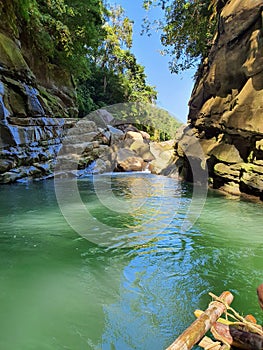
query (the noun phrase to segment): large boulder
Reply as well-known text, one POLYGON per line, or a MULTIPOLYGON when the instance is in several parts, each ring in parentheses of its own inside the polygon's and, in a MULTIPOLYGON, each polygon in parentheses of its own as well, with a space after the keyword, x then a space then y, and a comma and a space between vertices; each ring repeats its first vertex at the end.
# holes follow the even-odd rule
POLYGON ((154 142, 150 144, 150 150, 154 157, 154 159, 150 162, 149 166, 149 170, 153 173, 157 174, 161 174, 165 173, 167 169, 170 165, 174 163, 175 160, 174 155, 175 149, 174 151, 175 141, 167 141, 165 142, 154 142))
POLYGON ((152 152, 151 151, 151 147, 149 143, 146 143, 140 140, 135 140, 131 145, 129 149, 135 152, 135 154, 143 159, 144 161, 149 162, 155 159, 155 158, 152 152))
POLYGON ((145 166, 145 163, 143 159, 135 154, 132 150, 126 149, 122 148, 124 149, 119 149, 117 153, 117 166, 116 170, 118 171, 122 171, 126 172, 131 171, 140 171, 144 170, 145 166))

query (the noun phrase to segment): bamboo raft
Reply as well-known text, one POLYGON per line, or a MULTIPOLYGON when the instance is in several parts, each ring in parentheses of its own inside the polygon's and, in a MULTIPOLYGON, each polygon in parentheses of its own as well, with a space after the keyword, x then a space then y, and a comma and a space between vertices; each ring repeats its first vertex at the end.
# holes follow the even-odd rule
MULTIPOLYGON (((225 350, 234 349, 257 350, 263 350, 263 331, 262 326, 258 324, 255 318, 251 314, 243 317, 237 313, 234 309, 230 307, 234 297, 230 292, 225 291, 218 297, 211 293, 209 293, 213 299, 213 300, 205 311, 197 310, 194 312, 197 319, 169 346, 166 350, 191 350, 195 344, 206 350, 225 350), (205 334, 210 331, 214 339, 212 339, 205 334), (225 313, 225 318, 220 317, 225 313)), ((263 310, 263 283, 257 289, 259 304, 263 310)))

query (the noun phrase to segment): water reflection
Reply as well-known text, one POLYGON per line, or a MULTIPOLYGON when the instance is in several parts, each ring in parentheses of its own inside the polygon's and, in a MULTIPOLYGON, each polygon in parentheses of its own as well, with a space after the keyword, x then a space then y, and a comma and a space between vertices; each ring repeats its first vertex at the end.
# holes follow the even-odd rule
MULTIPOLYGON (((155 238, 159 233, 164 231, 170 224, 175 216, 185 211, 187 199, 182 199, 182 192, 181 184, 170 179, 154 176, 150 174, 141 174, 130 174, 125 176, 112 174, 96 176, 96 179, 92 181, 80 181, 78 185, 78 191, 88 213, 92 218, 97 220, 98 228, 95 239, 99 243, 99 234, 103 232, 100 243, 104 243, 111 247, 122 246, 122 247, 141 244, 149 241, 155 238), (93 195, 90 197, 90 186, 92 186, 93 195)), ((93 239, 89 232, 85 237, 88 239, 93 239)), ((181 217, 185 220, 185 215, 181 217)), ((180 221, 176 222, 179 226, 180 221)))

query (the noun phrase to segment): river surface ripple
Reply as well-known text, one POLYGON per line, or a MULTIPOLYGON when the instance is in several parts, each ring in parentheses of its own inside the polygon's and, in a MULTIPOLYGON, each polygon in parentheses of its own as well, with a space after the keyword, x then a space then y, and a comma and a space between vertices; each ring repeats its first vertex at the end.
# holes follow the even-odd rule
POLYGON ((258 305, 255 291, 258 284, 263 282, 263 227, 262 204, 234 199, 230 200, 214 192, 209 192, 203 207, 203 198, 195 197, 195 206, 191 207, 193 190, 191 186, 172 179, 143 174, 111 174, 81 179, 77 183, 78 197, 71 193, 70 180, 56 184, 65 195, 63 200, 58 202, 52 180, 35 183, 22 183, 0 187, 0 262, 0 349, 11 350, 58 350, 62 349, 81 350, 93 349, 114 350, 164 350, 194 319, 193 311, 197 308, 204 309, 210 301, 209 292, 218 294, 227 289, 235 294, 234 306, 242 314, 253 313, 263 324, 263 315, 258 305))

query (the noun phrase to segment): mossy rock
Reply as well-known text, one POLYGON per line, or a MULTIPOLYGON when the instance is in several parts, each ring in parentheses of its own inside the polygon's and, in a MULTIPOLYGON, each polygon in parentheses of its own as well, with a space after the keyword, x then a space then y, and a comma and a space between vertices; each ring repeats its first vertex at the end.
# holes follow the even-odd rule
POLYGON ((25 107, 25 101, 21 95, 17 93, 13 90, 9 90, 9 99, 10 105, 12 109, 13 114, 20 117, 27 117, 27 115, 25 107))
POLYGON ((30 70, 27 64, 22 55, 20 50, 16 44, 8 37, 2 33, 0 33, 0 63, 10 69, 12 69, 18 71, 26 71, 30 72, 30 70))
POLYGON ((45 88, 41 87, 40 86, 38 92, 39 90, 40 96, 39 94, 39 99, 41 103, 50 116, 59 118, 61 117, 65 117, 67 116, 65 112, 64 108, 57 97, 53 94, 53 95, 46 90, 45 88))

